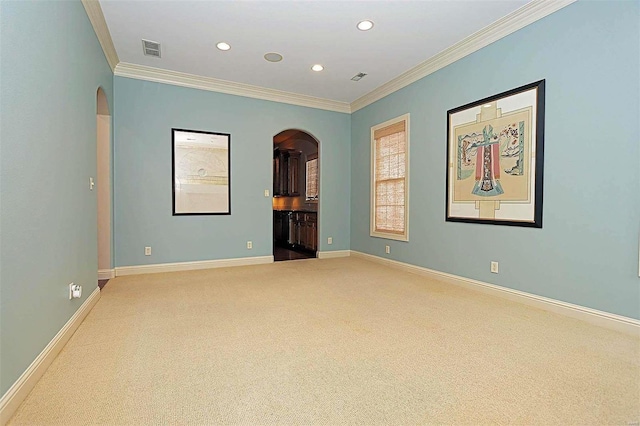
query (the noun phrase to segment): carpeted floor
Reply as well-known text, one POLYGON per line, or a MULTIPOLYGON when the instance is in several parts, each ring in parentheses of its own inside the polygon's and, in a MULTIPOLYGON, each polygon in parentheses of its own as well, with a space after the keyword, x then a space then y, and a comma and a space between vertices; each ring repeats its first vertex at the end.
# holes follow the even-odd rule
POLYGON ((248 425, 425 424, 633 424, 640 420, 640 339, 509 301, 447 285, 356 258, 280 262, 268 265, 112 278, 95 307, 15 415, 11 425, 69 425, 244 424, 248 425))

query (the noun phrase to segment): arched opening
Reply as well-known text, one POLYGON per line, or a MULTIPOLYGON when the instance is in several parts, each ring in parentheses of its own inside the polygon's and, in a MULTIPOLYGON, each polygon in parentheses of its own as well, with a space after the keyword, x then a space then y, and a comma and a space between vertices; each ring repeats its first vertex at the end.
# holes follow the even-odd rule
POLYGON ((102 88, 98 88, 96 96, 97 100, 96 116, 97 126, 97 133, 96 138, 97 142, 97 169, 96 184, 97 190, 98 266, 98 276, 100 289, 105 285, 107 280, 114 277, 111 253, 112 255, 111 193, 111 117, 106 96, 102 88))
POLYGON ((273 252, 275 261, 302 259, 316 257, 319 237, 318 228, 318 217, 320 194, 320 173, 319 142, 313 135, 298 129, 286 129, 273 137, 273 252))

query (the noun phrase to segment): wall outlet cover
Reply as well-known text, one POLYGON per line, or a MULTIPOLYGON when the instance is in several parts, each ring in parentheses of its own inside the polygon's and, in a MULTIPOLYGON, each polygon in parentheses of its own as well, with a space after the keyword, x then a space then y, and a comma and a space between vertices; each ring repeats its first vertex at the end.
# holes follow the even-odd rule
POLYGON ((78 285, 77 285, 72 282, 72 283, 69 284, 69 299, 80 298, 82 294, 82 286, 78 285))

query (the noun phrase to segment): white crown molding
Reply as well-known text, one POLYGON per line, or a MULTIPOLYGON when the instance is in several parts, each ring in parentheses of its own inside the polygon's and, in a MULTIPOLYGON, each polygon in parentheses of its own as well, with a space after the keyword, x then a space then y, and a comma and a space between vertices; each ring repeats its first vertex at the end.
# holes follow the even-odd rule
POLYGON ((98 0, 81 0, 87 14, 107 60, 110 66, 113 72, 119 62, 118 56, 109 31, 100 5, 98 0))
POLYGON ((533 0, 517 10, 466 38, 370 92, 351 103, 351 113, 361 109, 413 83, 422 78, 439 70, 464 57, 479 50, 496 41, 575 2, 577 0, 533 0))
POLYGON ((100 290, 96 287, 89 297, 87 298, 76 312, 42 351, 31 364, 0 399, 0 425, 5 425, 28 395, 59 353, 90 311, 100 298, 100 290))
POLYGON ((104 52, 105 56, 115 75, 216 92, 289 104, 344 113, 351 113, 363 108, 456 61, 514 32, 571 4, 578 0, 534 0, 508 15, 450 47, 354 101, 350 103, 321 98, 241 83, 133 64, 120 62, 107 26, 100 4, 97 0, 81 0, 104 52))
POLYGON ((351 113, 350 106, 347 102, 343 102, 320 98, 246 84, 174 71, 121 62, 116 67, 114 73, 117 76, 144 80, 228 94, 265 100, 338 112, 345 113, 351 113))
POLYGON ((349 257, 352 251, 348 250, 336 250, 334 251, 318 251, 317 254, 317 258, 320 259, 328 259, 332 258, 349 257))
POLYGON ((424 276, 431 279, 481 292, 555 313, 580 320, 588 323, 635 336, 640 336, 640 320, 614 314, 541 296, 512 289, 430 269, 381 257, 357 251, 351 250, 351 256, 363 259, 408 272, 424 276))
POLYGON ((116 267, 115 272, 117 277, 121 276, 154 273, 158 273, 197 270, 225 267, 255 265, 273 263, 275 258, 271 255, 266 256, 261 256, 241 258, 224 259, 170 263, 143 265, 116 267))

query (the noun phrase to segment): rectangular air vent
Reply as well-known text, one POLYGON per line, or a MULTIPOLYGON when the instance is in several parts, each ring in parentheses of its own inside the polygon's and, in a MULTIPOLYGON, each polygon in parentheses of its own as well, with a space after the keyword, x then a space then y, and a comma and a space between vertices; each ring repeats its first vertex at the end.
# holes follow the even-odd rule
POLYGON ((142 39, 143 51, 144 55, 151 56, 159 58, 161 57, 160 44, 156 42, 142 39))
POLYGON ((356 81, 358 81, 362 79, 362 78, 368 74, 365 73, 359 73, 352 77, 351 80, 356 81))

